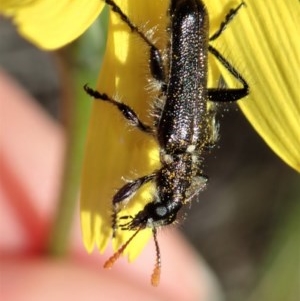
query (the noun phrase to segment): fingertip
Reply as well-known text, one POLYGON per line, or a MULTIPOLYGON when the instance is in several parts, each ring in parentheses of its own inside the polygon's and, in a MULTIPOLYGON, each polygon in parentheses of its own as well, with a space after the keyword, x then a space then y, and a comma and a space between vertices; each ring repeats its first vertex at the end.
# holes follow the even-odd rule
POLYGON ((92 266, 100 266, 101 272, 109 278, 115 279, 116 283, 124 281, 124 280, 134 286, 136 286, 146 292, 153 293, 153 290, 163 300, 182 301, 197 300, 214 301, 223 300, 223 295, 219 284, 214 274, 202 258, 176 229, 168 229, 168 231, 162 231, 157 235, 161 253, 161 267, 159 281, 158 285, 153 286, 151 280, 153 280, 151 276, 155 268, 155 248, 154 243, 150 241, 138 258, 133 262, 129 263, 126 258, 122 257, 115 262, 112 268, 108 270, 102 268, 103 262, 109 258, 113 252, 111 249, 106 250, 104 254, 99 254, 96 249, 91 256, 84 252, 78 240, 76 248, 81 259, 92 266))
POLYGON ((147 301, 162 300, 154 292, 144 291, 139 287, 123 279, 113 278, 97 269, 72 260, 54 259, 47 258, 43 259, 39 258, 25 261, 19 260, 9 261, 2 265, 2 269, 3 275, 1 284, 2 288, 1 297, 5 300, 24 301, 41 300, 46 301, 59 300, 70 301, 117 300, 126 300, 128 296, 131 301, 136 301, 140 300, 147 301))
POLYGON ((1 229, 0 243, 2 253, 17 253, 26 250, 39 248, 43 245, 48 225, 55 208, 61 182, 62 170, 64 155, 64 134, 62 128, 47 115, 35 102, 30 95, 2 70, 0 68, 1 136, 1 182, 0 193, 1 219, 5 231, 1 229))

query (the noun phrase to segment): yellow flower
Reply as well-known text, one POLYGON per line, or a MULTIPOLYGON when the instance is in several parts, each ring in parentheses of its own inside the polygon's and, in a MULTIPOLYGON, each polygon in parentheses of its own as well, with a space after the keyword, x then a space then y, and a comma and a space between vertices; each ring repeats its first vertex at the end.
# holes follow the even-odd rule
MULTIPOLYGON (((239 102, 244 113, 257 131, 274 151, 289 165, 300 172, 300 127, 299 70, 300 63, 299 22, 300 8, 298 0, 282 1, 268 0, 264 1, 246 0, 247 6, 241 9, 238 14, 222 35, 214 44, 235 67, 236 65, 250 85, 250 96, 239 102)), ((88 136, 82 181, 81 200, 81 218, 84 244, 90 253, 96 246, 103 253, 112 235, 111 222, 112 196, 126 182, 123 178, 131 180, 150 173, 159 167, 159 150, 156 143, 152 138, 129 126, 116 108, 100 101, 94 101, 88 136)), ((130 33, 126 24, 113 12, 110 19, 107 47, 97 89, 99 91, 120 99, 134 109, 145 123, 151 124, 150 112, 153 98, 147 79, 151 78, 148 63, 149 55, 147 46, 137 35, 130 33)), ((26 0, 22 1, 6 0, 0 8, 1 12, 11 17, 23 35, 36 44, 45 49, 55 49, 75 39, 93 22, 103 8, 103 1, 97 0, 62 0, 54 3, 50 0, 26 0)), ((138 25, 143 32, 152 31, 152 39, 159 49, 165 48, 167 36, 166 29, 168 22, 166 13, 169 1, 153 0, 118 0, 117 2, 133 23, 138 25)), ((237 6, 241 1, 211 0, 206 2, 210 17, 210 34, 214 33, 230 8, 237 6)), ((150 201, 152 188, 150 183, 140 190, 122 211, 122 215, 134 215, 150 201)), ((132 260, 137 256, 151 235, 151 230, 142 230, 124 252, 132 260)), ((133 233, 119 230, 113 242, 113 249, 118 249, 133 233)), ((219 65, 228 85, 236 85, 236 80, 231 78, 227 71, 219 65)), ((216 83, 220 74, 214 73, 210 78, 210 83, 216 83)), ((212 66, 215 60, 211 56, 210 61, 212 66)))
MULTIPOLYGON (((250 86, 250 96, 238 102, 243 112, 254 128, 277 155, 290 166, 300 172, 300 95, 299 91, 300 83, 299 69, 300 65, 300 44, 299 40, 300 32, 299 22, 300 10, 299 0, 275 1, 271 0, 265 1, 245 0, 246 7, 241 10, 233 22, 220 37, 220 41, 216 42, 217 46, 225 42, 225 47, 226 58, 236 66, 240 67, 243 75, 247 80, 250 86)), ((213 0, 207 1, 208 9, 216 16, 224 15, 224 7, 228 7, 223 0, 213 0)), ((228 76, 228 71, 223 71, 223 75, 230 86, 234 85, 237 81, 228 76)), ((219 24, 219 19, 214 24, 219 24)))
POLYGON ((63 0, 59 1, 47 0, 1 0, 0 11, 3 14, 11 18, 21 34, 30 41, 41 48, 48 50, 56 49, 63 46, 77 38, 80 35, 91 25, 98 16, 104 5, 103 1, 97 0, 81 1, 83 0, 63 0))
MULTIPOLYGON (((124 179, 133 180, 140 176, 149 174, 159 167, 159 151, 156 142, 149 136, 129 126, 124 118, 116 108, 100 101, 94 101, 93 106, 91 120, 89 128, 88 137, 82 182, 81 199, 81 216, 84 242, 87 250, 92 251, 95 244, 102 253, 112 235, 111 220, 112 198, 116 191, 126 183, 124 179)), ((149 57, 148 46, 135 35, 130 33, 127 26, 116 14, 112 13, 109 28, 107 47, 97 89, 111 96, 117 96, 125 103, 131 106, 134 110, 145 123, 151 124, 151 119, 149 114, 153 101, 152 93, 144 88, 150 85, 146 80, 150 78, 148 62, 149 57)), ((130 16, 130 20, 135 24, 141 24, 141 12, 146 23, 142 21, 143 31, 149 30, 160 24, 155 30, 155 35, 159 36, 158 45, 162 46, 165 42, 166 19, 163 12, 166 12, 167 4, 160 1, 140 1, 132 2, 119 1, 124 12, 130 16)), ((151 197, 151 183, 140 190, 122 211, 122 215, 134 215, 143 208, 145 204, 149 202, 151 197)), ((140 232, 124 252, 132 260, 138 255, 152 234, 150 228, 140 232)), ((112 246, 115 250, 133 235, 133 231, 126 231, 118 230, 112 246)))

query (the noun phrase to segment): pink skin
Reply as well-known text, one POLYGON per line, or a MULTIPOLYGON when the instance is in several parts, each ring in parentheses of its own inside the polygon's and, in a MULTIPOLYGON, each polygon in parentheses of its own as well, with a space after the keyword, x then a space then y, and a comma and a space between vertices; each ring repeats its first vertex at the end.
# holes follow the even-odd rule
POLYGON ((101 256, 96 250, 92 255, 88 255, 82 245, 77 211, 71 237, 70 252, 64 258, 56 258, 45 255, 45 251, 56 206, 61 182, 65 145, 65 137, 63 129, 46 115, 32 100, 30 96, 0 69, 0 82, 1 158, 0 215, 1 229, 0 237, 1 259, 1 299, 13 301, 22 300, 65 300, 90 300, 131 300, 172 300, 176 301, 203 300, 217 300, 218 287, 213 277, 201 259, 175 229, 168 229, 159 233, 159 240, 162 256, 162 269, 161 282, 158 288, 151 287, 150 279, 155 259, 155 252, 153 242, 149 243, 142 254, 134 263, 130 264, 121 257, 111 270, 104 270, 102 266, 105 260, 112 254, 110 249, 101 256))

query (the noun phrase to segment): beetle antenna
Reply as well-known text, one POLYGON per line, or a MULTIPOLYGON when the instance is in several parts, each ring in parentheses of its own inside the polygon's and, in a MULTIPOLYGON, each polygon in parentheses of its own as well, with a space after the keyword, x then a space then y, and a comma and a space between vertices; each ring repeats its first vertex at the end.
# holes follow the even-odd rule
POLYGON ((141 229, 142 228, 138 228, 136 232, 118 249, 109 259, 105 262, 103 267, 106 268, 110 269, 119 258, 122 254, 126 248, 133 239, 139 232, 141 229))
POLYGON ((158 286, 160 281, 161 267, 161 257, 160 250, 157 238, 157 232, 156 228, 153 228, 153 236, 155 245, 156 253, 156 261, 155 266, 153 272, 151 276, 151 284, 156 287, 157 286, 158 286))

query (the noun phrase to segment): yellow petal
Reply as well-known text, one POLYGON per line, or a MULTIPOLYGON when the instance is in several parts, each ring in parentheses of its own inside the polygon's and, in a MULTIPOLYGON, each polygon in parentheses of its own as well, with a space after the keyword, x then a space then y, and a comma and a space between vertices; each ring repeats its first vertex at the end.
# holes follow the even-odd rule
MULTIPOLYGON (((159 155, 156 143, 151 137, 130 126, 116 108, 100 101, 94 101, 92 110, 92 114, 88 132, 88 136, 82 181, 81 198, 81 216, 83 237, 84 243, 88 251, 92 251, 95 244, 102 253, 111 238, 112 231, 111 226, 112 198, 116 191, 126 183, 123 178, 130 180, 152 173, 159 165, 159 155)), ((120 99, 135 110, 144 123, 150 123, 149 111, 153 102, 150 91, 145 90, 148 85, 147 78, 151 78, 149 72, 148 59, 149 47, 136 35, 129 33, 127 25, 120 21, 119 17, 112 13, 110 22, 107 47, 97 90, 120 99)), ((156 30, 154 36, 164 36, 166 24, 165 15, 167 4, 151 0, 143 1, 117 1, 133 23, 144 27, 143 32, 157 25, 162 24, 156 30)), ((121 215, 134 215, 144 207, 151 199, 151 183, 142 188, 123 210, 121 215)), ((129 260, 133 260, 140 252, 151 235, 151 230, 147 229, 140 232, 124 253, 128 254, 129 260)), ((134 231, 123 231, 119 230, 113 242, 113 246, 115 250, 132 235, 134 231)), ((165 42, 161 37, 157 44, 161 45, 165 42)))
POLYGON ((63 0, 59 1, 47 0, 25 0, 21 1, 9 0, 11 1, 6 0, 0 7, 0 12, 12 18, 20 33, 27 39, 41 48, 49 50, 55 49, 63 46, 77 38, 80 35, 92 24, 99 14, 103 7, 103 1, 97 0, 81 1, 83 0, 63 0))
MULTIPOLYGON (((265 141, 279 157, 296 170, 300 172, 300 96, 299 92, 300 82, 299 70, 300 64, 300 44, 299 40, 300 32, 299 22, 300 6, 298 0, 283 1, 265 0, 267 1, 246 0, 247 6, 241 10, 216 43, 217 46, 233 64, 239 69, 250 85, 250 96, 239 102, 240 107, 252 125, 265 141)), ((209 10, 215 13, 219 20, 224 17, 224 7, 232 8, 232 2, 221 0, 213 0, 206 3, 209 10)), ((236 82, 224 70, 223 75, 230 86, 236 86, 236 82)), ((241 3, 237 1, 235 5, 241 3)))

